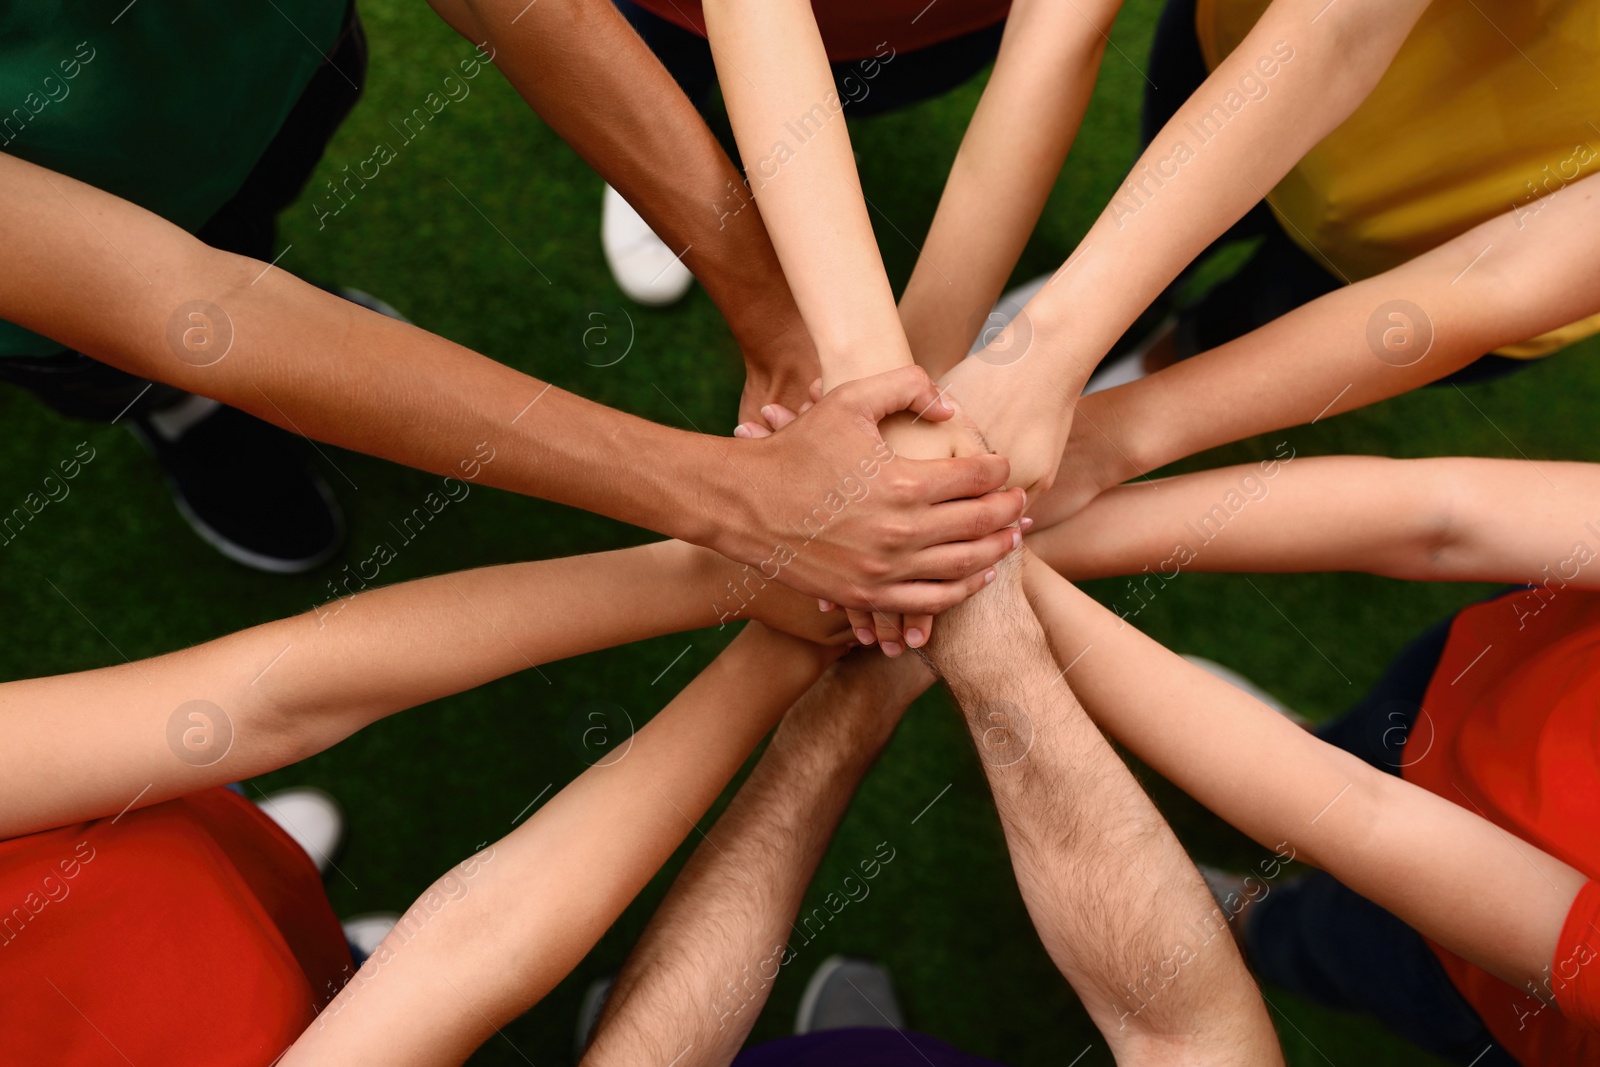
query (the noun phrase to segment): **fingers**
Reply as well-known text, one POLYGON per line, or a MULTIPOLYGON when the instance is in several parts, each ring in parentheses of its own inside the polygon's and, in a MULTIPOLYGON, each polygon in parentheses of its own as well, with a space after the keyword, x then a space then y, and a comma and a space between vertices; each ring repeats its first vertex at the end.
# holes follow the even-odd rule
MULTIPOLYGON (((982 496, 1004 487, 1011 471, 1009 461, 998 454, 963 457, 911 460, 902 472, 912 484, 911 495, 915 502, 932 504, 982 496)), ((1007 521, 1015 521, 1026 498, 1025 493, 1017 501, 1018 514, 1007 521)))
POLYGON ((904 651, 904 639, 901 632, 900 622, 901 616, 897 614, 888 614, 874 611, 872 619, 875 632, 882 651, 891 658, 899 656, 904 651))
POLYGON ((936 385, 920 367, 908 366, 845 383, 834 390, 833 395, 875 425, 888 415, 902 411, 910 411, 930 421, 943 421, 954 415, 954 408, 941 395, 936 385))
POLYGON ((782 404, 772 403, 761 408, 761 415, 767 419, 771 429, 775 432, 783 429, 797 418, 796 413, 782 404))
POLYGON ((997 572, 991 567, 983 571, 954 581, 908 581, 885 587, 875 599, 881 609, 902 609, 904 614, 937 615, 960 603, 993 581, 997 572))
POLYGON ((956 541, 929 547, 917 553, 911 560, 911 568, 921 579, 942 582, 962 579, 990 568, 1015 549, 1021 540, 1021 530, 1013 526, 977 540, 956 541))
MULTIPOLYGON (((761 408, 760 413, 767 421, 766 425, 754 420, 739 424, 734 431, 734 436, 749 439, 768 437, 774 432, 782 429, 791 423, 798 417, 795 412, 785 406, 774 402, 761 408)), ((800 409, 802 413, 814 405, 808 401, 800 409)))
MULTIPOLYGON (((998 533, 1021 533, 1015 528, 1023 510, 1025 497, 1020 489, 1014 489, 987 494, 973 499, 949 501, 932 507, 917 529, 918 547, 926 548, 954 542, 970 542, 986 538, 998 533)), ((959 577, 964 575, 937 575, 925 573, 913 563, 906 573, 929 578, 959 577)))
POLYGON ((814 404, 822 399, 823 393, 822 379, 819 377, 812 381, 809 391, 810 402, 814 404))
POLYGON ((876 632, 872 614, 854 609, 845 609, 851 630, 859 642, 864 646, 870 646, 876 643, 876 632))
POLYGON ((909 614, 903 616, 902 631, 908 648, 919 648, 925 645, 931 632, 933 621, 933 616, 924 614, 909 614))

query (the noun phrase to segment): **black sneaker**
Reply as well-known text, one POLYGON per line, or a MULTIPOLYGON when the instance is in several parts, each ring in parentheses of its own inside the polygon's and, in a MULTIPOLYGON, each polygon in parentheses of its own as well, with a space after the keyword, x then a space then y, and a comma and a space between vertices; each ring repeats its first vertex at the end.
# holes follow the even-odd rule
POLYGON ((888 972, 884 967, 870 961, 833 956, 822 962, 806 986, 796 1017, 795 1034, 806 1034, 820 1031, 853 1028, 881 1028, 904 1029, 905 1021, 888 972))
POLYGON ((330 560, 342 545, 346 531, 342 512, 329 486, 310 464, 302 445, 294 436, 245 413, 200 396, 193 395, 159 411, 131 412, 124 422, 140 438, 164 470, 178 510, 200 536, 228 558, 253 569, 280 574, 302 573, 330 560))
POLYGON ((576 1020, 574 1047, 574 1063, 581 1060, 593 1037, 603 1010, 616 981, 616 975, 612 974, 593 980, 586 989, 576 1020))

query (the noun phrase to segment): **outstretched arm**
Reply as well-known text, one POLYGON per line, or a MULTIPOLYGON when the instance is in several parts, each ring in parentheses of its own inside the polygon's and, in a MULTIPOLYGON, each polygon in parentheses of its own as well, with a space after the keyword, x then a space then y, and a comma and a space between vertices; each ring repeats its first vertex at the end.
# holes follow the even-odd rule
POLYGON ((1194 666, 1127 625, 1035 559, 1026 570, 1029 596, 1059 655, 1073 658, 1072 681, 1097 723, 1144 762, 1256 841, 1273 849, 1285 846, 1413 926, 1423 935, 1517 987, 1539 979, 1552 960, 1565 918, 1586 879, 1583 874, 1526 843, 1512 843, 1499 829, 1472 812, 1326 744, 1229 684, 1194 666))
POLYGON ((1013 460, 1013 481, 1033 490, 1051 484, 1073 421, 1073 406, 1094 366, 1137 316, 1190 261, 1265 195, 1312 146, 1348 116, 1375 86, 1427 4, 1425 0, 1274 0, 1247 36, 1166 124, 1133 168, 1129 179, 1052 280, 992 344, 1004 357, 967 359, 950 373, 951 392, 986 431, 993 447, 1013 460), (1267 86, 1265 94, 1246 100, 1240 84, 1267 86), (1018 359, 1019 329, 1031 338, 1018 359), (1212 130, 1202 142, 1193 130, 1212 130))
POLYGON ((0 315, 133 373, 218 399, 306 436, 438 473, 456 475, 485 447, 497 454, 481 471, 481 482, 583 508, 702 544, 806 592, 852 606, 938 612, 982 586, 982 572, 1010 548, 1004 526, 1015 521, 1021 504, 1014 494, 968 499, 1003 485, 1006 463, 993 457, 889 460, 876 424, 887 414, 911 407, 927 422, 951 418, 925 374, 912 367, 856 383, 812 409, 792 435, 744 442, 669 429, 584 400, 404 323, 367 311, 259 262, 209 248, 155 215, 82 183, 0 154, 0 245, 6 249, 7 269, 0 281, 0 315), (968 541, 978 526, 990 539, 968 541))
MULTIPOLYGON (((322 751, 381 717, 547 662, 642 638, 719 623, 730 567, 718 557, 675 541, 607 553, 479 569, 365 591, 358 581, 335 600, 302 615, 252 628, 185 650, 116 667, 0 684, 0 839, 107 814, 261 774, 322 751)), ((823 639, 826 623, 809 599, 775 586, 754 595, 745 614, 823 639)), ((790 651, 788 671, 809 653, 790 651)))
POLYGON ((800 403, 817 371, 816 355, 757 210, 742 210, 749 199, 741 176, 689 100, 612 4, 573 0, 429 0, 443 19, 484 51, 533 109, 639 211, 692 272, 723 314, 745 354, 749 378, 741 410, 747 418, 767 402, 800 403))
POLYGON ((461 1063, 496 1030, 540 1000, 575 966, 689 833, 784 709, 811 685, 824 666, 822 651, 752 624, 614 758, 590 768, 509 835, 450 871, 419 900, 280 1062, 286 1065, 321 1063, 397 1064, 430 1067, 461 1063))
POLYGON ((901 316, 915 360, 937 378, 965 357, 1001 292, 1040 216, 1084 116, 1120 0, 1089 0, 1067 4, 1036 0, 1018 0, 1011 5, 995 65, 960 146, 933 221, 900 304, 901 316))
POLYGON ((1029 548, 1064 577, 1076 580, 1147 572, 1169 579, 1184 571, 1238 572, 1360 571, 1409 580, 1515 582, 1557 581, 1581 587, 1600 588, 1600 579, 1580 564, 1600 553, 1600 464, 1469 458, 1392 459, 1370 456, 1294 457, 1291 451, 1275 459, 1116 487, 1100 494, 1078 514, 1027 537, 1029 548))
POLYGON ((845 121, 810 0, 765 0, 757 5, 736 0, 706 0, 702 7, 730 120, 758 204, 800 311, 817 346, 825 391, 852 379, 913 362, 866 210, 845 121))
MULTIPOLYGON (((754 771, 681 873, 629 957, 612 990, 582 1067, 672 1062, 679 1067, 724 1067, 734 1059, 771 992, 774 977, 801 947, 790 942, 799 905, 850 798, 912 699, 933 680, 914 656, 895 660, 861 653, 841 661, 809 690, 785 717, 754 771)), ((862 861, 861 870, 846 877, 846 893, 870 893, 870 880, 894 853, 862 861)))
POLYGON ((1154 806, 1080 705, 1050 650, 1044 629, 1023 595, 1020 556, 1011 559, 994 586, 946 614, 928 652, 965 714, 994 793, 1024 901, 1046 948, 1078 994, 1120 1064, 1279 1064, 1283 1060, 1265 1007, 1231 938, 1184 950, 1218 909, 1203 880, 1154 806), (1164 974, 1181 957, 1175 978, 1164 974))
POLYGON ((1542 210, 1495 217, 1397 268, 1326 295, 1242 337, 1135 382, 1080 398, 1057 485, 1030 512, 1044 526, 1072 512, 1102 489, 1203 450, 1251 436, 1353 410, 1440 379, 1495 348, 1528 339, 1600 312, 1600 270, 1589 253, 1600 240, 1600 180, 1587 178, 1544 200, 1542 210))

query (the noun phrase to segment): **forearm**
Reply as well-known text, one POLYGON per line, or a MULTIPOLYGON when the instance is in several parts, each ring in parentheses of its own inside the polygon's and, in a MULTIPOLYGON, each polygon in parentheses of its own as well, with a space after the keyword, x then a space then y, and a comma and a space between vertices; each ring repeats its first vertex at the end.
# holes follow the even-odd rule
POLYGON ((1072 683, 1099 724, 1145 763, 1253 839, 1276 850, 1286 846, 1447 948, 1519 987, 1550 963, 1563 921, 1585 877, 1560 861, 1508 836, 1471 812, 1324 743, 1225 682, 1188 663, 1125 624, 1043 565, 1028 567, 1029 597, 1061 654, 1076 657, 1072 683))
POLYGON ((1552 579, 1579 587, 1600 587, 1600 576, 1590 576, 1573 545, 1587 542, 1589 556, 1600 550, 1600 466, 1581 463, 1554 463, 1468 458, 1400 460, 1369 456, 1295 457, 1285 443, 1270 460, 1112 488, 1066 520, 1028 536, 1028 547, 1061 575, 1074 580, 1145 573, 1161 584, 1185 572, 1250 572, 1360 571, 1409 580, 1527 582, 1552 579))
MULTIPOLYGON (((1111 484, 1221 444, 1357 409, 1435 381, 1499 347, 1537 336, 1600 311, 1600 274, 1586 256, 1600 235, 1600 183, 1586 179, 1552 198, 1531 221, 1509 213, 1490 220, 1389 272, 1333 292, 1233 341, 1136 382, 1080 399, 1067 452, 1101 468, 1111 484)), ((1032 513, 1042 524, 1051 521, 1053 503, 1047 495, 1032 513)))
POLYGON ((1019 1, 1012 5, 994 69, 958 151, 937 210, 899 306, 913 355, 936 378, 965 356, 984 317, 995 304, 1041 214, 1086 110, 1119 0, 1067 5, 1019 1))
POLYGON ((267 623, 193 648, 123 666, 0 685, 0 747, 8 765, 0 778, 0 838, 117 812, 135 800, 141 805, 261 774, 323 750, 379 718, 551 660, 716 621, 705 569, 688 546, 667 542, 617 552, 487 568, 376 589, 348 571, 335 599, 294 618, 267 623))
POLYGON ((692 272, 718 306, 748 358, 770 364, 794 363, 796 372, 814 367, 816 357, 761 219, 741 176, 689 100, 612 4, 576 0, 431 0, 433 7, 452 27, 492 56, 494 64, 537 113, 638 210, 692 272))
POLYGON ((1054 378, 1066 391, 1074 394, 1106 351, 1179 271, 1271 189, 1305 153, 1355 109, 1378 82, 1428 0, 1349 0, 1331 7, 1323 0, 1275 0, 1240 44, 1165 125, 1133 167, 1128 181, 1093 225, 1056 279, 1027 306, 1034 353, 1048 356, 1054 378), (1266 91, 1246 98, 1239 87, 1252 83, 1266 91))
POLYGON ((0 316, 133 373, 217 399, 308 437, 423 469, 578 506, 705 545, 717 536, 726 507, 745 487, 721 456, 727 443, 662 427, 583 400, 407 324, 365 310, 259 262, 210 249, 164 220, 98 189, 10 157, 0 156, 0 241, 7 249, 8 271, 0 290, 0 316))
POLYGON ((730 120, 766 225, 801 313, 818 350, 825 388, 912 362, 865 206, 846 126, 815 17, 807 0, 771 0, 758 5, 728 0, 707 0, 703 8, 730 120))
POLYGON ((918 662, 858 654, 835 666, 789 711, 754 771, 679 876, 618 977, 583 1065, 675 1063, 680 1067, 725 1067, 737 1054, 766 1001, 779 970, 794 958, 789 937, 804 894, 854 791, 912 697, 932 680, 918 662))
POLYGON ((1163 975, 1154 988, 1148 981, 1218 910, 1204 883, 1162 817, 1077 702, 1051 655, 1043 629, 1024 599, 1015 558, 1000 582, 944 616, 930 649, 933 660, 963 709, 994 792, 1022 894, 1047 950, 1074 987, 1120 1063, 1281 1063, 1271 1023, 1232 941, 1226 938, 1196 948, 1175 978, 1163 975))
POLYGON ((284 1063, 334 1062, 433 1065, 460 1063, 495 1030, 538 1001, 575 966, 688 834, 782 711, 816 679, 824 662, 799 644, 753 624, 686 689, 636 734, 623 755, 592 767, 493 848, 492 858, 478 859, 470 879, 462 866, 425 894, 291 1050, 284 1063))

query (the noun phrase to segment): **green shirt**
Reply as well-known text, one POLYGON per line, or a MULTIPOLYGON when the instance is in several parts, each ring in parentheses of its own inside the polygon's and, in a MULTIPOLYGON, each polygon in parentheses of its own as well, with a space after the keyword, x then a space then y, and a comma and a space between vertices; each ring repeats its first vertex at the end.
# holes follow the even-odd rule
MULTIPOLYGON (((192 232, 201 226, 240 188, 334 43, 345 21, 346 0, 12 0, 0 5, 0 150, 83 181, 141 206, 192 232)), ((0 355, 53 355, 64 346, 0 319, 0 355)))

